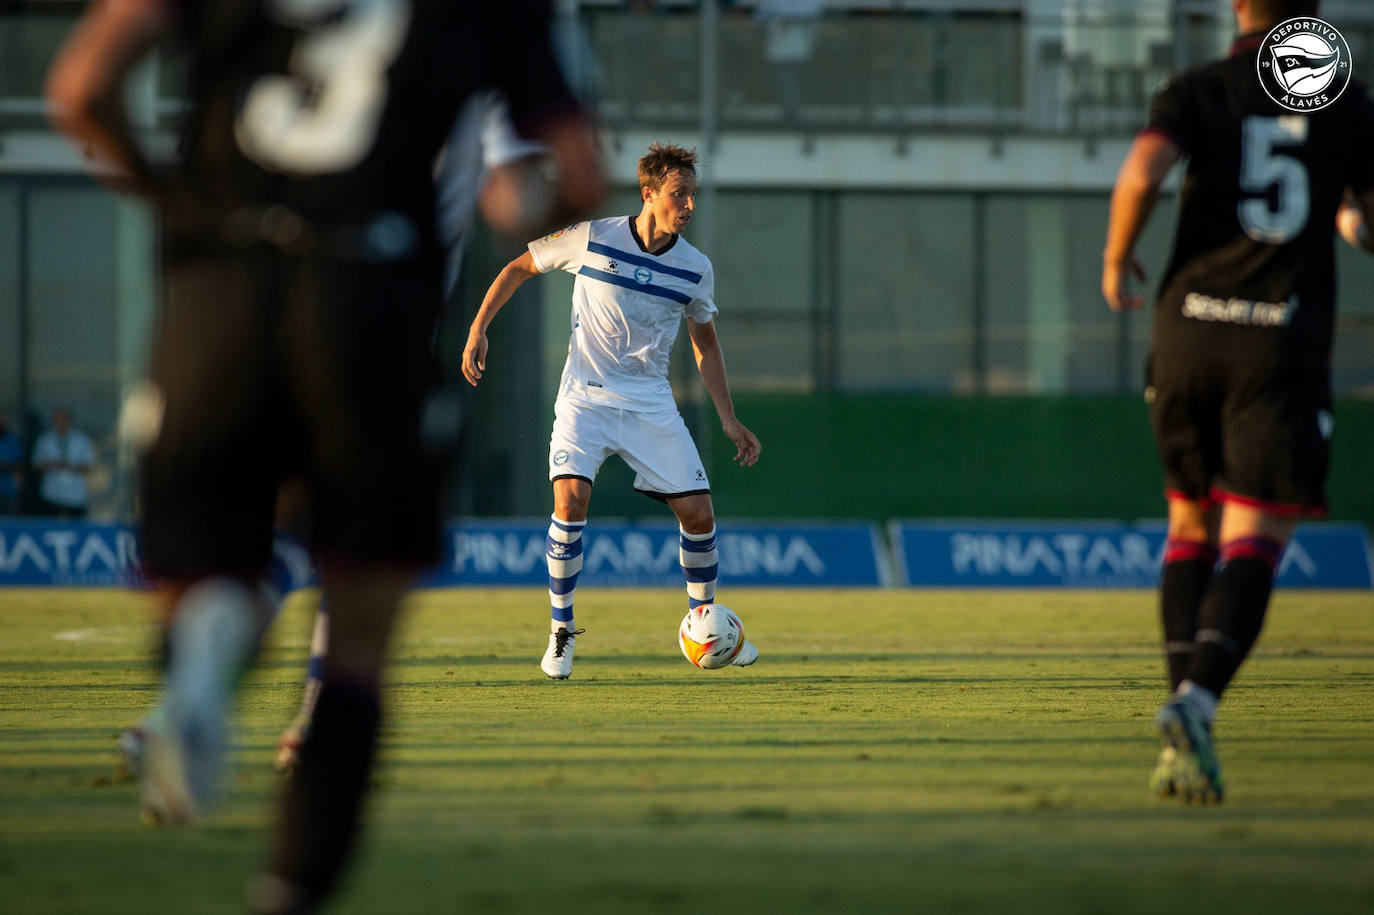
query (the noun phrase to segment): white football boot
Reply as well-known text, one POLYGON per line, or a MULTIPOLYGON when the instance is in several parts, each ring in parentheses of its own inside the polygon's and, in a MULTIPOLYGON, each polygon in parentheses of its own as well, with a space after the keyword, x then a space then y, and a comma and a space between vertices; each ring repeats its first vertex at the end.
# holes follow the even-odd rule
POLYGON ((759 653, 756 647, 751 642, 746 639, 733 660, 729 663, 734 666, 746 667, 755 663, 759 657, 759 653))
POLYGON ((550 679, 566 679, 570 677, 572 670, 576 636, 583 633, 584 629, 571 630, 560 629, 550 633, 548 646, 541 662, 541 668, 550 679))
POLYGON ((140 813, 142 821, 149 826, 185 826, 193 822, 200 811, 188 778, 186 755, 181 743, 169 733, 165 721, 148 722, 141 728, 140 743, 140 813))

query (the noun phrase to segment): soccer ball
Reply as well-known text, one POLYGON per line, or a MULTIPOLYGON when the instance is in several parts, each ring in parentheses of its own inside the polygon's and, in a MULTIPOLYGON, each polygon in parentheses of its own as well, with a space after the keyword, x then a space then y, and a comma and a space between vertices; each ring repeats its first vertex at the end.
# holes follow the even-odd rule
POLYGON ((739 653, 745 642, 743 626, 738 616, 726 606, 719 604, 703 604, 688 611, 679 628, 678 641, 684 656, 694 665, 703 669, 716 669, 728 666, 739 653))

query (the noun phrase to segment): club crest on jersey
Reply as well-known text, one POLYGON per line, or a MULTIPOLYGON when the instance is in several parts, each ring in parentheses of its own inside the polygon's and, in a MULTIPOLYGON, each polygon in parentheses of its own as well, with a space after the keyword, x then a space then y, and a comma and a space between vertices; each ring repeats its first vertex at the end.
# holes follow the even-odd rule
POLYGON ((563 449, 559 449, 553 456, 553 464, 557 466, 561 466, 567 463, 570 458, 569 452, 563 449))
POLYGON ((652 278, 652 271, 645 267, 636 267, 634 273, 634 277, 637 282, 641 284, 648 284, 652 278))
POLYGON ((1322 20, 1311 17, 1297 17, 1281 23, 1266 33, 1257 60, 1257 72, 1261 85, 1273 101, 1291 111, 1314 111, 1332 104, 1344 91, 1353 75, 1352 58, 1348 43, 1338 30, 1322 20))

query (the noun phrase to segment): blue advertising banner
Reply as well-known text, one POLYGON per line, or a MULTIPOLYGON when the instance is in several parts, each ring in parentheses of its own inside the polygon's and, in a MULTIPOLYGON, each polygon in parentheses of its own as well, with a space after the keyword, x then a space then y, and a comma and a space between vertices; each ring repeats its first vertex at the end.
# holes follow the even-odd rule
MULTIPOLYGON (((734 586, 883 586, 892 584, 887 555, 877 527, 869 523, 723 524, 719 539, 722 581, 734 586)), ((126 525, 22 519, 0 521, 0 585, 116 586, 137 583, 137 542, 133 530, 126 525)), ((465 585, 546 585, 545 540, 547 522, 541 519, 517 519, 451 524, 445 532, 445 558, 420 584, 426 588, 465 585)), ((593 522, 585 537, 583 582, 600 586, 682 586, 677 527, 670 524, 634 525, 621 522, 593 522)), ((291 570, 297 587, 311 583, 308 573, 291 570)))
MULTIPOLYGON (((1162 561, 1166 529, 1162 521, 1131 524, 1080 522, 986 522, 956 521, 892 521, 888 529, 896 557, 897 581, 915 586, 956 587, 1025 587, 1148 588, 1156 586, 1162 561)), ((1276 582, 1279 587, 1308 588, 1374 588, 1374 563, 1367 534, 1358 524, 1302 524, 1284 552, 1276 582)))
MULTIPOLYGON (((1165 530, 1161 521, 1132 524, 1080 522, 893 521, 888 528, 894 557, 891 566, 875 525, 865 523, 721 525, 721 581, 738 586, 887 586, 893 584, 944 587, 1155 587, 1162 558, 1165 530)), ((128 525, 19 519, 0 521, 0 585, 125 586, 138 584, 137 540, 128 525)), ((453 524, 445 533, 445 558, 421 585, 545 585, 544 523, 540 518, 453 524)), ((591 525, 584 548, 584 583, 599 586, 680 586, 676 528, 671 525, 637 525, 618 522, 591 525)), ((1281 587, 1374 588, 1374 561, 1367 532, 1356 524, 1303 524, 1285 551, 1276 583, 1281 587)), ((291 572, 298 586, 311 583, 308 570, 291 572)))
POLYGON ((128 526, 113 523, 65 522, 36 519, 0 520, 0 585, 52 585, 76 587, 126 585, 134 582, 138 567, 136 536, 128 526))
MULTIPOLYGON (((886 554, 876 526, 866 523, 735 524, 722 522, 719 537, 722 582, 732 586, 883 586, 891 583, 886 554)), ((472 585, 546 585, 545 544, 547 521, 515 518, 507 521, 472 521, 449 527, 445 563, 423 583, 427 586, 472 585)), ((683 579, 678 557, 678 532, 675 525, 591 522, 584 537, 582 583, 597 586, 681 586, 683 579)))

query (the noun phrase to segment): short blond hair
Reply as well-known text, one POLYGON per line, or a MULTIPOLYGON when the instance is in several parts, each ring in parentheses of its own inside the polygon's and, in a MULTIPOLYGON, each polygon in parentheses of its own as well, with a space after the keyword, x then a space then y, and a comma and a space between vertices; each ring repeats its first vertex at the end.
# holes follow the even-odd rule
POLYGON ((678 170, 696 177, 697 152, 695 148, 689 149, 671 143, 655 142, 649 148, 648 152, 638 160, 637 175, 640 188, 647 187, 654 191, 660 190, 670 174, 678 170))

